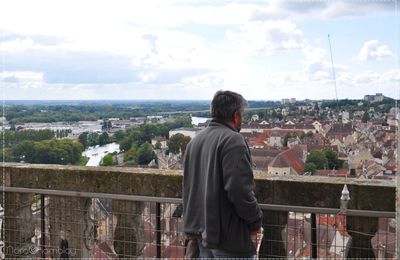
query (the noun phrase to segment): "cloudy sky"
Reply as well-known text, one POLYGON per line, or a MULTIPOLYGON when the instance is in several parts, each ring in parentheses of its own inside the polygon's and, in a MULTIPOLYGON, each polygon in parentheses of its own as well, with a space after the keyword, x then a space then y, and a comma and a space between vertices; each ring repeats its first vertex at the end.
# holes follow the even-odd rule
POLYGON ((399 98, 400 73, 398 63, 399 36, 394 33, 399 30, 397 14, 400 10, 396 0, 357 0, 349 1, 285 0, 278 1, 172 0, 127 1, 95 0, 36 1, 2 0, 0 14, 0 56, 1 60, 0 81, 3 98, 9 99, 211 99, 214 92, 220 89, 228 89, 242 93, 249 100, 274 100, 293 97, 300 99, 330 99, 335 97, 328 37, 330 33, 336 78, 338 98, 361 98, 366 94, 382 93, 393 98, 399 98))

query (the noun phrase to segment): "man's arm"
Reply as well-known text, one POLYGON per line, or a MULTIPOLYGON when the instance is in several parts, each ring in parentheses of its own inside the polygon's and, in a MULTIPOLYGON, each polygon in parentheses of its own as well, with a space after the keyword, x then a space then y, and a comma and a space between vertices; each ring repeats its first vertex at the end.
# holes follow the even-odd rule
POLYGON ((229 200, 234 204, 236 211, 240 217, 246 221, 250 230, 257 230, 261 228, 262 216, 262 212, 255 197, 254 190, 254 185, 253 174, 250 157, 247 147, 243 145, 229 149, 222 157, 223 178, 224 188, 227 193, 229 200))

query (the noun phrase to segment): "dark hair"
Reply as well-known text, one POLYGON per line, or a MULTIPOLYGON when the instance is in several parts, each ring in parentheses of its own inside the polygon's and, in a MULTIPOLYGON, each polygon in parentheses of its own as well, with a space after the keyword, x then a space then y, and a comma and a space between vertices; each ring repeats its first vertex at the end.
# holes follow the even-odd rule
POLYGON ((220 90, 215 93, 211 105, 211 114, 213 118, 224 121, 232 121, 234 112, 238 111, 242 114, 247 106, 247 101, 243 97, 243 96, 237 93, 230 91, 224 91, 220 90))

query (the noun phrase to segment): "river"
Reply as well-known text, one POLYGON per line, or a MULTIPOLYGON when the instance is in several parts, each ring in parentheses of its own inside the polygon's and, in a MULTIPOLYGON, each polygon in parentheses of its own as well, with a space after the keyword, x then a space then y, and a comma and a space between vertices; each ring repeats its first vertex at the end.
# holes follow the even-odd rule
POLYGON ((210 120, 210 118, 200 117, 198 117, 192 116, 192 123, 193 125, 198 126, 199 123, 204 123, 208 120, 210 120))
POLYGON ((118 152, 120 151, 118 143, 112 143, 102 146, 89 147, 81 154, 84 156, 89 157, 89 161, 87 162, 86 166, 99 166, 101 161, 103 157, 109 153, 118 152))
MULTIPOLYGON (((99 166, 101 161, 103 157, 109 153, 118 152, 120 151, 119 146, 119 144, 115 143, 112 143, 102 146, 89 147, 81 154, 84 156, 89 157, 89 161, 87 162, 86 166, 99 166)), ((210 118, 192 116, 192 124, 196 126, 200 123, 205 123, 210 118)))

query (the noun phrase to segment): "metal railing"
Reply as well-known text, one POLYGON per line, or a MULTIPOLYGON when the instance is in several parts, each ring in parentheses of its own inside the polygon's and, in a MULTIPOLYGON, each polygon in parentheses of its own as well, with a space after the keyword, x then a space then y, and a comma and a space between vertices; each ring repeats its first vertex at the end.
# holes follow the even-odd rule
MULTIPOLYGON (((4 242, 3 257, 19 257, 56 258, 71 257, 108 258, 156 257, 161 258, 183 258, 185 249, 183 227, 181 212, 181 199, 176 198, 70 191, 32 188, 4 187, 6 208, 2 228, 2 238, 4 242)), ((265 231, 260 257, 317 258, 328 258, 343 259, 349 256, 349 250, 377 258, 394 258, 396 239, 394 224, 395 212, 363 210, 349 210, 343 215, 338 208, 308 207, 271 204, 260 204, 265 213, 263 224, 265 231), (358 227, 367 223, 373 228, 367 229, 358 227), (365 223, 360 218, 368 219, 365 223)))

